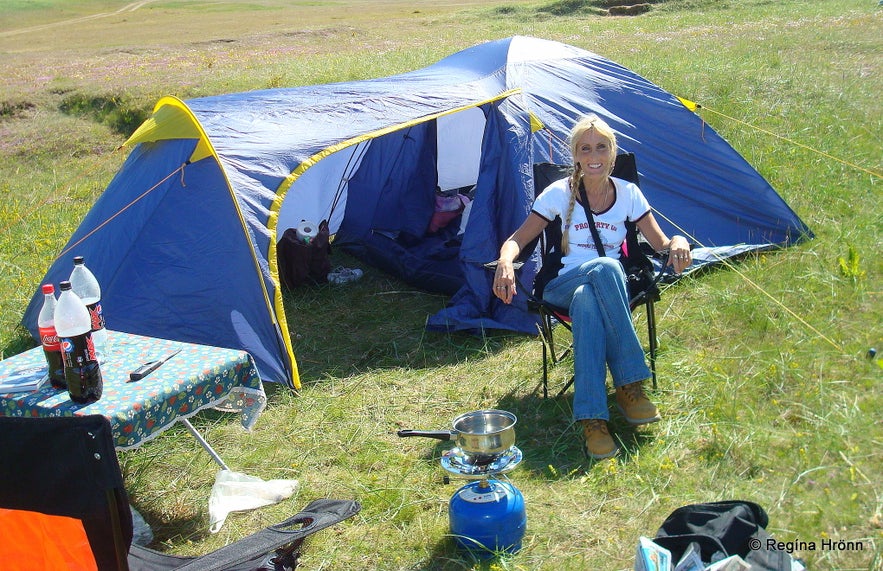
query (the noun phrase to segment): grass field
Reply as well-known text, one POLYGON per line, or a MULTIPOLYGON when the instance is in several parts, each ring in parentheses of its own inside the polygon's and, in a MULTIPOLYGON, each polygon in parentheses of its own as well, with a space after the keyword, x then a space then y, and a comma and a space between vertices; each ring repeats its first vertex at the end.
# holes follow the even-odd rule
MULTIPOLYGON (((363 280, 347 288, 305 288, 287 296, 286 305, 304 385, 299 395, 267 383, 270 404, 253 433, 244 433, 232 415, 204 412, 193 421, 233 469, 264 478, 297 478, 302 484, 296 496, 278 505, 230 516, 220 534, 208 535, 207 501, 217 468, 182 427, 120 458, 133 504, 153 526, 157 550, 200 554, 275 522, 319 496, 357 498, 365 507, 357 517, 311 538, 303 558, 303 569, 477 569, 630 570, 638 535, 653 535, 668 513, 685 503, 735 498, 755 500, 770 512, 769 530, 777 539, 817 546, 798 550, 811 569, 883 570, 883 435, 880 361, 866 358, 869 348, 883 348, 881 227, 883 8, 871 0, 766 1, 667 0, 637 17, 603 17, 602 8, 584 0, 522 1, 477 0, 199 1, 5 0, 0 8, 0 352, 7 357, 34 345, 18 321, 47 267, 126 157, 117 148, 163 94, 189 98, 233 91, 375 77, 416 69, 475 43, 520 34, 563 41, 605 55, 675 94, 701 103, 700 115, 766 177, 816 234, 816 239, 786 251, 764 254, 683 280, 665 291, 660 306, 660 389, 654 395, 664 414, 663 422, 636 431, 614 422, 626 452, 613 461, 587 463, 570 416, 570 397, 544 400, 537 391, 541 358, 537 339, 514 336, 464 337, 426 333, 423 320, 446 303, 444 297, 417 291, 369 267, 363 280), (490 564, 477 564, 455 550, 448 534, 447 503, 459 483, 445 484, 438 458, 445 444, 395 437, 397 428, 445 428, 458 413, 485 407, 503 408, 519 415, 518 442, 526 460, 510 477, 527 498, 528 530, 520 553, 490 564), (850 542, 851 549, 821 549, 825 540, 850 542)), ((556 382, 568 376, 566 364, 555 371, 556 382)), ((359 265, 335 253, 337 264, 359 265)))

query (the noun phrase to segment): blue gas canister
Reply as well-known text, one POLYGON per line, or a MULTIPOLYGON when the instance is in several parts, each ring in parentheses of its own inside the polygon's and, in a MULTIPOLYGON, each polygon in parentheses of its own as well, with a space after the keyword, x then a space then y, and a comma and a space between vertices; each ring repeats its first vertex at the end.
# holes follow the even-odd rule
POLYGON ((516 553, 521 547, 526 528, 526 513, 523 495, 512 483, 495 480, 482 479, 465 485, 455 492, 449 503, 450 530, 460 548, 467 550, 480 558, 488 558, 502 552, 516 553))

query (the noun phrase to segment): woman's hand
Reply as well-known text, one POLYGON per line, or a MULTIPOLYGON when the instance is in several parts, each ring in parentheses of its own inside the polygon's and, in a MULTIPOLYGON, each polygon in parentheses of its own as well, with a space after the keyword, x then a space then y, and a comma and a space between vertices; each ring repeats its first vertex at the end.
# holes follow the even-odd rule
POLYGON ((669 240, 662 231, 651 212, 637 221, 637 226, 641 233, 657 252, 669 251, 668 264, 672 266, 676 274, 680 274, 685 269, 690 266, 692 262, 692 258, 688 241, 684 236, 676 235, 669 240))
POLYGON ((669 245, 669 258, 668 262, 673 268, 676 274, 682 273, 686 268, 690 266, 692 262, 692 258, 689 244, 683 236, 676 235, 671 238, 669 245))
POLYGON ((513 263, 508 260, 500 259, 497 262, 493 284, 493 291, 494 295, 506 304, 510 304, 513 298, 517 294, 513 263))
POLYGON ((527 244, 539 235, 549 222, 532 211, 516 232, 502 244, 499 258, 496 265, 495 274, 492 287, 494 295, 506 304, 510 304, 517 293, 513 262, 517 258, 521 251, 522 244, 527 244))

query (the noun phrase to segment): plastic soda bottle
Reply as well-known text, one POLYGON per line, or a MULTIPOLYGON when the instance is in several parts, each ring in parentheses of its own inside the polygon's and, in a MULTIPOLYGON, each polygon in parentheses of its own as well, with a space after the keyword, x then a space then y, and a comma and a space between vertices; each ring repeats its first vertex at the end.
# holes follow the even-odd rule
POLYGON ((96 354, 99 362, 103 362, 106 356, 107 334, 101 303, 101 291, 99 283, 95 276, 85 265, 83 256, 75 256, 74 261, 74 268, 69 279, 74 293, 79 297, 89 310, 91 322, 92 339, 95 346, 96 354))
POLYGON ((59 389, 67 389, 64 373, 64 367, 60 344, 54 322, 54 314, 57 303, 54 286, 50 284, 44 284, 41 289, 44 296, 44 302, 38 317, 38 326, 41 342, 48 367, 48 376, 52 386, 59 389))
POLYGON ((66 383, 71 400, 78 403, 87 403, 96 401, 101 397, 103 390, 103 381, 92 338, 90 313, 83 301, 73 292, 70 281, 61 281, 60 286, 61 294, 57 301, 54 316, 55 326, 60 342, 66 383))

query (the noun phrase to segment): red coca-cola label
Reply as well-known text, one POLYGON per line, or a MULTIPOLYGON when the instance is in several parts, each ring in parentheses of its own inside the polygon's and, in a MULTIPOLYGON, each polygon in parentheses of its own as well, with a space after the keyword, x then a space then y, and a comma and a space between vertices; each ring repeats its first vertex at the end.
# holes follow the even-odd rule
POLYGON ((54 327, 40 327, 39 330, 42 345, 46 351, 60 351, 61 349, 60 341, 54 327))
POLYGON ((100 301, 89 305, 86 307, 89 311, 91 323, 91 331, 97 331, 105 327, 105 322, 100 301))

